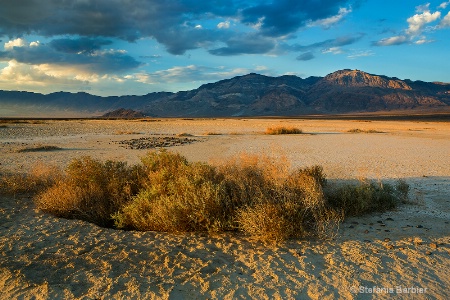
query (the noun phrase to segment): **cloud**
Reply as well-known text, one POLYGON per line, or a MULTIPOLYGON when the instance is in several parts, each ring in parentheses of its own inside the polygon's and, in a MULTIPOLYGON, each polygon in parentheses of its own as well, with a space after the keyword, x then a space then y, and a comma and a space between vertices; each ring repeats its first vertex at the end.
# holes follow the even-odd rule
POLYGON ((450 27, 450 12, 447 13, 447 14, 442 20, 439 25, 441 28, 450 27))
POLYGON ((322 50, 322 53, 340 54, 344 53, 344 51, 339 47, 332 47, 322 50))
POLYGON ((307 52, 305 53, 304 53, 298 56, 297 57, 296 59, 300 61, 306 61, 311 60, 315 58, 314 54, 311 52, 307 52))
POLYGON ((221 22, 217 24, 217 28, 222 29, 228 29, 230 26, 230 21, 223 21, 225 22, 221 22))
POLYGON ((120 73, 134 69, 142 64, 122 50, 101 49, 101 46, 110 44, 110 42, 102 39, 82 39, 56 39, 47 44, 42 44, 38 42, 33 42, 28 45, 24 39, 18 39, 5 43, 5 51, 0 51, 0 61, 9 61, 13 60, 19 63, 34 65, 42 65, 44 64, 75 69, 82 73, 99 74, 120 73))
POLYGON ((333 25, 334 25, 339 22, 347 15, 352 12, 352 8, 340 8, 338 14, 324 19, 315 21, 310 23, 309 26, 320 26, 326 28, 324 29, 328 29, 333 25))
POLYGON ((448 2, 444 2, 439 5, 438 8, 443 9, 445 9, 450 3, 450 1, 446 1, 448 2))
MULTIPOLYGON (((15 38, 30 34, 41 35, 46 37, 63 36, 75 36, 94 39, 101 37, 108 39, 117 39, 133 42, 143 38, 152 38, 164 45, 169 53, 177 55, 183 54, 188 50, 200 48, 210 49, 216 43, 234 44, 237 38, 226 29, 230 26, 229 21, 220 22, 217 26, 207 28, 203 23, 216 19, 234 20, 245 27, 244 32, 257 34, 267 37, 283 38, 316 21, 324 26, 332 26, 352 10, 341 7, 349 7, 349 3, 359 0, 307 0, 303 1, 291 0, 282 0, 269 2, 264 0, 252 1, 233 0, 224 1, 170 0, 165 1, 153 0, 80 0, 76 1, 34 0, 21 0, 19 5, 13 1, 4 2, 0 11, 0 36, 15 38)), ((81 51, 90 51, 84 47, 81 38, 76 45, 59 41, 61 47, 75 51, 79 46, 81 51)), ((233 53, 237 55, 247 52, 232 50, 238 47, 234 45, 223 51, 213 51, 213 53, 233 53)), ((271 51, 271 47, 266 47, 267 51, 271 51)), ((98 47, 105 46, 101 43, 98 47)))
POLYGON ((193 65, 189 65, 187 66, 178 66, 164 70, 161 70, 150 73, 146 72, 142 72, 127 76, 127 80, 134 80, 141 83, 152 84, 178 83, 193 82, 210 82, 229 78, 254 72, 267 75, 271 75, 272 74, 271 70, 264 66, 256 66, 252 69, 246 68, 242 68, 228 69, 224 67, 217 67, 219 68, 193 65))
POLYGON ((16 38, 18 39, 15 39, 5 43, 4 48, 6 50, 13 50, 15 46, 16 47, 21 47, 25 46, 25 40, 21 38, 16 38))
POLYGON ((226 47, 217 48, 207 51, 211 54, 221 56, 226 56, 246 54, 262 54, 267 53, 274 49, 276 45, 275 41, 273 39, 262 36, 255 34, 249 34, 247 35, 237 36, 230 39, 226 41, 226 47))
POLYGON ((406 36, 400 35, 402 36, 395 36, 387 38, 385 38, 375 43, 374 44, 374 45, 379 46, 383 46, 400 45, 409 42, 410 39, 406 36))
POLYGON ((95 39, 91 38, 82 38, 74 39, 64 38, 62 39, 55 39, 50 42, 49 46, 53 48, 57 51, 68 53, 91 53, 96 50, 100 50, 104 46, 113 44, 110 40, 107 40, 99 38, 95 39))
MULTIPOLYGON (((441 11, 431 12, 429 3, 423 5, 417 6, 416 9, 417 14, 407 18, 408 28, 403 30, 402 34, 382 39, 378 41, 373 43, 373 45, 380 46, 388 46, 405 44, 409 43, 420 44, 431 42, 431 40, 427 40, 426 37, 422 36, 423 32, 432 31, 448 26, 450 26, 450 16, 448 19, 448 25, 446 20, 447 16, 440 22, 438 26, 428 26, 428 24, 435 22, 441 17, 441 11)), ((441 4, 438 8, 444 9, 450 1, 441 4)))
POLYGON ((2 82, 2 86, 7 87, 11 84, 11 89, 17 89, 17 86, 35 86, 58 85, 68 86, 73 85, 87 84, 87 81, 80 80, 73 77, 72 78, 64 76, 56 76, 39 67, 20 63, 14 60, 11 60, 6 67, 0 70, 0 82, 2 82))
POLYGON ((440 18, 441 14, 441 12, 437 11, 433 13, 432 13, 428 10, 420 14, 417 14, 407 19, 409 26, 406 32, 407 35, 414 36, 420 34, 426 24, 433 22, 440 18))
POLYGON ((301 45, 297 44, 289 45, 284 45, 285 49, 293 51, 298 51, 302 52, 318 50, 319 49, 323 51, 331 48, 340 47, 348 45, 355 43, 361 39, 365 35, 359 34, 354 36, 344 36, 333 39, 329 39, 311 44, 307 45, 301 45))
POLYGON ((347 56, 347 58, 352 59, 354 59, 362 57, 367 57, 372 56, 375 54, 371 51, 369 50, 365 50, 363 51, 356 51, 351 54, 347 56))
POLYGON ((264 35, 274 37, 284 36, 296 32, 299 28, 303 27, 312 22, 329 18, 336 15, 340 8, 348 1, 338 0, 326 0, 322 1, 310 0, 301 1, 295 0, 281 0, 270 3, 264 2, 261 4, 247 8, 242 11, 242 22, 245 24, 258 24, 261 31, 264 35))

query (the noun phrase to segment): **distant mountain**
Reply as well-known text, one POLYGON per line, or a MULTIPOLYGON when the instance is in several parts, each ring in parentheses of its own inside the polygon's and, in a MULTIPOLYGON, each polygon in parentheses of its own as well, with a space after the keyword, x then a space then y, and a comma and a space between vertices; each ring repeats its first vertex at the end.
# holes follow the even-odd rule
POLYGON ((122 108, 140 111, 149 116, 166 117, 215 117, 238 116, 289 116, 311 114, 324 114, 370 112, 400 110, 422 110, 426 109, 443 110, 450 110, 450 84, 446 83, 403 80, 380 75, 374 75, 362 71, 345 69, 334 72, 324 77, 309 77, 304 79, 294 76, 269 77, 253 73, 203 85, 193 90, 174 93, 162 92, 139 96, 101 97, 83 93, 68 93, 62 92, 46 95, 24 92, 0 91, 0 116, 66 116, 70 115, 83 116, 99 115, 122 108))

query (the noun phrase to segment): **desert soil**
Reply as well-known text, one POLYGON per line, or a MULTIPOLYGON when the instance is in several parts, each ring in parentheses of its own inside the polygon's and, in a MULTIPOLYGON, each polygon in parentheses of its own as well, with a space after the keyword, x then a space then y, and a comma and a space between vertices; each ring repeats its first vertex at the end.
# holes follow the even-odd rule
POLYGON ((112 298, 163 299, 385 299, 393 297, 403 299, 448 299, 450 286, 450 124, 445 122, 255 119, 161 119, 150 122, 89 120, 49 121, 30 123, 8 123, 0 129, 0 168, 23 172, 40 163, 64 167, 74 158, 86 155, 103 160, 112 159, 136 163, 152 147, 164 147, 182 154, 190 160, 217 163, 242 152, 267 154, 276 159, 286 156, 293 167, 321 165, 331 182, 367 178, 392 182, 401 178, 411 185, 410 202, 393 211, 349 219, 340 225, 335 237, 329 240, 292 240, 281 246, 269 246, 253 241, 246 236, 229 233, 213 235, 200 233, 178 234, 125 231, 102 228, 84 221, 59 219, 36 210, 32 200, 24 197, 0 197, 0 299, 108 299, 112 298), (303 129, 304 135, 262 135, 266 127, 293 126, 303 129), (60 150, 32 152, 22 152, 18 150, 37 146, 58 146, 60 150), (348 133, 350 129, 376 130, 380 133, 348 133))

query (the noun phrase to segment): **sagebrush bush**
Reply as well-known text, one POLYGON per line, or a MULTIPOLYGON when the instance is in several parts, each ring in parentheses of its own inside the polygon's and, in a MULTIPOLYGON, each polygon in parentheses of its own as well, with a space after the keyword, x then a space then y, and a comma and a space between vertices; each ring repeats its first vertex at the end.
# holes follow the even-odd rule
POLYGON ((38 208, 60 217, 81 219, 103 226, 134 230, 149 230, 169 232, 207 231, 224 231, 237 230, 269 243, 278 243, 290 238, 311 236, 330 237, 344 215, 356 215, 390 209, 407 197, 409 186, 402 181, 395 186, 367 181, 356 185, 345 185, 337 187, 328 184, 320 166, 292 170, 285 157, 259 156, 244 154, 217 165, 190 162, 179 154, 162 150, 158 152, 150 152, 141 159, 141 165, 129 166, 123 162, 109 161, 103 162, 88 157, 72 160, 64 174, 52 177, 46 172, 27 175, 33 178, 48 178, 39 184, 27 182, 26 186, 45 186, 44 190, 38 193, 35 198, 38 208))
POLYGON ((223 191, 219 176, 214 168, 208 165, 200 163, 188 163, 184 157, 165 151, 157 153, 151 153, 142 159, 147 175, 145 186, 129 203, 121 208, 113 217, 117 227, 140 230, 150 230, 172 232, 201 231, 219 231, 224 230, 225 218, 222 207, 223 191))
POLYGON ((266 129, 265 134, 273 135, 286 134, 300 134, 304 132, 301 129, 293 127, 277 126, 279 127, 270 127, 266 129))
POLYGON ((140 188, 141 182, 141 178, 143 175, 142 168, 138 166, 128 167, 126 163, 110 161, 103 162, 87 157, 73 160, 67 168, 65 176, 48 189, 38 194, 35 201, 38 208, 42 210, 53 214, 60 217, 82 219, 96 224, 102 226, 112 226, 112 222, 111 215, 116 212, 136 194, 140 188))
POLYGON ((383 212, 395 207, 407 198, 409 187, 404 181, 400 181, 396 186, 389 184, 384 184, 381 182, 363 180, 356 184, 347 184, 328 191, 327 196, 329 202, 333 207, 343 209, 345 216, 355 216, 373 212, 383 212))

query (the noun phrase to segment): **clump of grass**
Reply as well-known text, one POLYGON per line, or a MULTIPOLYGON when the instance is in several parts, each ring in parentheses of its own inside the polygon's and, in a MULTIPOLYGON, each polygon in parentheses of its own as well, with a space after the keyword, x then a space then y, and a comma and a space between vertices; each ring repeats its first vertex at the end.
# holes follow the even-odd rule
POLYGON ((344 216, 356 215, 393 208, 400 200, 407 197, 409 187, 403 181, 395 186, 367 181, 357 185, 348 185, 337 187, 329 185, 320 166, 292 170, 286 159, 244 154, 217 165, 190 162, 181 155, 167 151, 147 153, 140 165, 130 166, 122 162, 107 161, 103 162, 86 157, 72 161, 62 176, 46 184, 47 188, 34 197, 38 208, 60 217, 81 219, 103 226, 134 230, 174 232, 205 231, 211 232, 230 231, 240 231, 266 243, 279 243, 291 238, 315 236, 330 237, 344 216))
POLYGON ((376 130, 370 129, 367 130, 355 128, 356 129, 351 129, 346 131, 349 133, 384 133, 384 132, 376 130))
POLYGON ((345 216, 356 216, 374 212, 383 212, 394 208, 402 202, 405 202, 408 197, 409 186, 405 181, 400 181, 395 185, 365 180, 361 180, 358 184, 347 184, 328 191, 327 197, 329 202, 332 206, 343 210, 345 216))
POLYGON ((53 186, 38 194, 35 200, 37 207, 44 211, 60 217, 85 220, 101 226, 112 226, 112 222, 111 215, 119 210, 131 197, 137 193, 140 186, 141 169, 139 166, 129 167, 125 162, 117 162, 111 161, 101 162, 88 157, 83 157, 74 160, 70 163, 62 180, 57 181, 53 186))
POLYGON ((279 127, 270 127, 266 129, 265 134, 273 135, 288 134, 302 134, 303 132, 301 129, 293 127, 277 126, 279 127))
POLYGON ((39 145, 41 146, 28 147, 22 148, 17 150, 16 152, 20 153, 33 152, 41 152, 50 151, 61 150, 63 149, 57 146, 45 145, 39 145))

